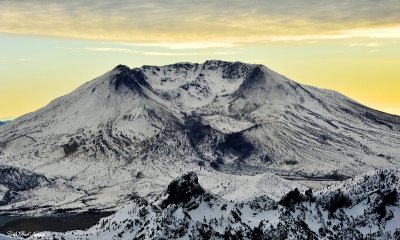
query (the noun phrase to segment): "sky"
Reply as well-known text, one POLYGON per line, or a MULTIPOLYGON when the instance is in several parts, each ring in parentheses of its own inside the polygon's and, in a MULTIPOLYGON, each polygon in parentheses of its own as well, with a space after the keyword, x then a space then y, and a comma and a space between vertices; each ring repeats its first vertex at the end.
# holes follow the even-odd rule
POLYGON ((215 59, 262 64, 298 82, 323 88, 336 90, 365 105, 383 111, 400 115, 400 13, 400 0, 292 0, 278 1, 266 0, 230 1, 150 0, 118 1, 102 0, 90 1, 86 0, 76 1, 38 0, 16 1, 0 0, 0 120, 12 119, 44 106, 52 100, 73 90, 82 84, 108 71, 119 64, 137 67, 144 65, 159 65, 180 62, 203 62, 208 59, 215 59))

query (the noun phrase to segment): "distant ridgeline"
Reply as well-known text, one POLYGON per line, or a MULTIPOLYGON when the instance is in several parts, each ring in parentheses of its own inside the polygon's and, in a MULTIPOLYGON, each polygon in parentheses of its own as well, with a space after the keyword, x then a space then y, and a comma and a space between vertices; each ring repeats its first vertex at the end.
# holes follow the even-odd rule
POLYGON ((246 239, 294 239, 298 240, 315 239, 400 239, 400 232, 399 219, 400 215, 399 200, 399 169, 394 170, 381 170, 314 192, 311 189, 301 193, 297 188, 287 194, 279 201, 275 201, 266 196, 261 196, 242 202, 235 203, 221 199, 207 191, 200 185, 196 174, 192 172, 182 176, 171 182, 164 193, 151 202, 139 197, 132 198, 131 203, 113 215, 102 219, 94 226, 84 231, 73 231, 65 233, 46 232, 33 234, 29 239, 84 239, 88 240, 109 239, 246 239))

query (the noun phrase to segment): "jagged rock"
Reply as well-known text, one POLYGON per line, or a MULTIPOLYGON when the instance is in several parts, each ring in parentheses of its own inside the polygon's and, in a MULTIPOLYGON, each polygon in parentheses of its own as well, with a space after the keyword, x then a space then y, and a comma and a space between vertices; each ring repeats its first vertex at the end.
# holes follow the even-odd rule
POLYGON ((78 142, 74 139, 70 139, 70 141, 66 144, 63 145, 63 149, 66 156, 67 156, 77 151, 77 150, 79 146, 78 142))
POLYGON ((115 68, 119 71, 114 77, 115 78, 114 82, 114 86, 115 90, 117 90, 123 85, 130 89, 131 90, 140 92, 142 91, 142 87, 150 87, 148 83, 146 82, 146 78, 142 71, 139 69, 129 69, 128 67, 119 65, 115 68))
POLYGON ((291 191, 284 196, 279 202, 279 204, 286 207, 290 209, 293 209, 295 205, 301 203, 305 200, 305 196, 296 188, 292 191, 291 191))
POLYGON ((141 179, 139 178, 144 178, 145 176, 145 175, 142 171, 138 171, 136 175, 136 178, 141 179))
POLYGON ((42 175, 22 169, 14 167, 0 166, 0 186, 2 189, 2 191, 6 191, 2 197, 0 201, 0 206, 2 206, 22 200, 24 194, 29 191, 33 191, 40 187, 47 186, 52 182, 42 175))
POLYGON ((29 238, 33 240, 60 239, 72 240, 77 239, 87 240, 116 239, 213 239, 217 240, 230 239, 241 239, 245 240, 262 239, 328 240, 335 239, 398 239, 400 228, 397 221, 400 216, 400 207, 397 201, 398 197, 399 182, 396 180, 400 174, 400 169, 394 170, 384 170, 323 189, 313 194, 308 191, 306 197, 298 190, 293 191, 291 199, 302 198, 293 205, 281 206, 267 197, 259 197, 252 200, 238 203, 227 201, 212 195, 200 186, 195 173, 188 173, 176 179, 170 183, 168 188, 155 202, 148 202, 139 197, 132 200, 131 204, 125 207, 112 216, 101 220, 98 224, 85 231, 75 231, 64 233, 36 233, 29 238), (322 203, 336 197, 339 189, 351 198, 353 203, 342 207, 341 211, 332 212, 324 207, 322 203), (383 201, 392 208, 384 221, 378 221, 375 209, 383 201), (163 208, 159 208, 159 199, 164 199, 174 197, 164 202, 163 208), (182 201, 198 203, 194 205, 183 204, 182 201), (390 187, 383 189, 379 186, 389 185, 390 187), (376 197, 376 202, 367 200, 376 197), (291 207, 295 211, 287 211, 291 207))
POLYGON ((28 190, 33 189, 46 184, 49 182, 45 176, 33 172, 13 167, 0 166, 0 184, 5 186, 9 189, 16 191, 24 191, 28 190))
POLYGON ((172 204, 186 203, 191 199, 197 197, 205 192, 201 185, 198 182, 198 178, 195 172, 190 172, 176 179, 169 184, 166 192, 168 195, 167 199, 163 201, 162 205, 165 206, 172 204))

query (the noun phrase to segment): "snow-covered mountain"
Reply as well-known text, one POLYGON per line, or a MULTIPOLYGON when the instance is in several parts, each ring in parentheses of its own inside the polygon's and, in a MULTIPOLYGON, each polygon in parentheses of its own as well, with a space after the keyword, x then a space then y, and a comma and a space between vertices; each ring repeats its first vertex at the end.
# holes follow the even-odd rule
POLYGON ((268 193, 270 197, 277 199, 287 192, 300 185, 282 178, 301 180, 297 183, 309 185, 311 180, 342 180, 376 168, 398 166, 400 159, 400 117, 387 114, 365 107, 338 93, 299 84, 261 65, 246 64, 238 62, 208 61, 202 64, 181 63, 164 66, 146 66, 131 69, 121 65, 101 76, 83 85, 71 93, 56 99, 43 108, 14 120, 0 128, 0 163, 4 169, 13 168, 19 173, 28 173, 27 179, 34 176, 40 184, 19 191, 10 185, 2 185, 3 200, 0 210, 16 212, 20 209, 46 213, 56 210, 80 211, 92 208, 103 209, 116 208, 129 201, 136 194, 152 199, 159 194, 169 181, 188 171, 195 171, 206 189, 226 199, 239 201, 268 193), (6 198, 10 194, 17 197, 6 198))
POLYGON ((225 200, 206 191, 198 182, 197 175, 192 172, 184 175, 176 179, 169 184, 167 190, 154 201, 150 202, 140 197, 133 199, 131 203, 113 215, 102 219, 94 226, 85 231, 73 231, 65 233, 57 233, 45 232, 33 234, 29 239, 153 239, 314 239, 400 239, 400 233, 400 186, 399 182, 400 172, 398 168, 394 170, 379 170, 325 189, 315 192, 311 190, 303 191, 296 189, 290 192, 279 201, 275 201, 266 196, 262 196, 249 200, 237 203, 225 200))

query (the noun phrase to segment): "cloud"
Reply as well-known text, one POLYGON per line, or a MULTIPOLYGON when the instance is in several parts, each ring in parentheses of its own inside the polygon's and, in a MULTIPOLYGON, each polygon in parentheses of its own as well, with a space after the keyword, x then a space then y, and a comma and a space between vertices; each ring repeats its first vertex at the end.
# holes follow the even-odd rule
POLYGON ((160 42, 146 43, 120 43, 118 44, 125 45, 133 46, 146 47, 155 47, 164 48, 172 50, 179 50, 196 49, 217 48, 230 48, 235 46, 235 44, 228 42, 218 42, 208 41, 206 42, 174 42, 164 43, 160 42))
POLYGON ((130 49, 122 48, 104 48, 89 47, 85 48, 82 49, 90 51, 109 52, 115 52, 132 53, 137 53, 139 52, 130 49))
POLYGON ((240 53, 237 51, 215 51, 191 52, 181 51, 177 52, 177 51, 173 52, 157 51, 150 51, 136 50, 125 48, 103 47, 87 47, 83 48, 68 48, 71 50, 81 50, 99 52, 109 52, 120 53, 135 54, 153 56, 204 56, 225 55, 232 55, 240 53))
POLYGON ((335 0, 287 0, 283 1, 267 0, 263 1, 255 0, 188 1, 178 0, 165 1, 159 0, 137 0, 119 1, 103 0, 91 1, 87 0, 75 1, 28 0, 24 1, 18 1, 0 0, 0 32, 11 33, 34 34, 75 38, 119 41, 143 44, 147 42, 170 49, 196 49, 216 47, 223 47, 225 43, 269 41, 295 41, 301 39, 316 39, 358 37, 385 38, 400 38, 399 26, 400 20, 400 5, 397 0, 335 0), (192 43, 187 45, 173 45, 178 42, 192 43), (162 46, 159 42, 168 43, 162 46))
POLYGON ((205 56, 224 55, 234 55, 239 53, 240 52, 230 51, 212 52, 160 52, 148 51, 150 52, 145 52, 141 53, 144 55, 159 56, 205 56))
POLYGON ((362 37, 377 38, 381 38, 385 39, 386 38, 400 38, 400 25, 395 27, 374 28, 370 29, 355 29, 343 32, 343 34, 347 35, 351 37, 362 37))
POLYGON ((383 45, 380 43, 376 43, 372 42, 374 43, 353 43, 349 44, 349 47, 362 47, 375 48, 380 47, 383 45))

